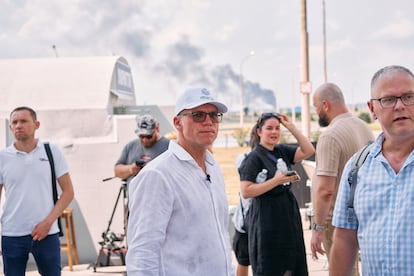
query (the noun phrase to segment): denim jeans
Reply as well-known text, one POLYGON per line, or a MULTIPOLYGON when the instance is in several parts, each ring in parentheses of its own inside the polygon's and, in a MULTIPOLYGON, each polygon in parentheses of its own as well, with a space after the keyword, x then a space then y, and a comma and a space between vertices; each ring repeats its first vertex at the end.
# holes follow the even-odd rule
POLYGON ((27 264, 29 253, 32 253, 36 263, 39 273, 43 276, 61 276, 60 242, 58 234, 47 235, 47 237, 40 241, 33 241, 31 235, 15 237, 2 236, 2 245, 3 265, 5 276, 24 276, 27 264))

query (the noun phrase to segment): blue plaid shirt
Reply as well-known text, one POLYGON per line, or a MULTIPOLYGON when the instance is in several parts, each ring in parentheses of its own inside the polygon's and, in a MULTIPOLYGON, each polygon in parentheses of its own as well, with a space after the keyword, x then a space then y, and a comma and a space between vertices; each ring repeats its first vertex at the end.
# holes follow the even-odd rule
POLYGON ((347 204, 350 192, 348 178, 352 157, 346 165, 341 180, 333 216, 333 225, 337 227, 357 230, 360 249, 363 275, 414 275, 414 151, 410 153, 401 170, 396 174, 382 154, 381 148, 384 138, 381 134, 374 144, 363 166, 358 171, 358 182, 355 194, 354 206, 356 217, 353 222, 349 222, 347 204))

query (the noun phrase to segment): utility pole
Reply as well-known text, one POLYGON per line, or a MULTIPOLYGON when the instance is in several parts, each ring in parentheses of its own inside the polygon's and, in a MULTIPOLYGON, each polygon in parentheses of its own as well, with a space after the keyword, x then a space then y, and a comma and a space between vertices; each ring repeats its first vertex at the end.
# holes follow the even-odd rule
POLYGON ((324 83, 325 83, 328 81, 327 76, 327 57, 326 50, 327 52, 326 45, 326 11, 325 0, 322 0, 322 17, 323 23, 322 21, 323 33, 323 65, 324 83))
POLYGON ((311 84, 309 80, 309 67, 308 42, 307 21, 306 0, 301 0, 301 54, 301 84, 300 86, 302 98, 302 110, 301 114, 302 116, 301 120, 302 126, 302 132, 306 137, 310 138, 310 94, 312 90, 311 84))

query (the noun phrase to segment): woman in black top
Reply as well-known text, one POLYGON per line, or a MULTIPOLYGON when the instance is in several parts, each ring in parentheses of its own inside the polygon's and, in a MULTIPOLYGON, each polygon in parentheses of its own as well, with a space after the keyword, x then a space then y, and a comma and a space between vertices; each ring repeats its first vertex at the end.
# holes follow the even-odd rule
POLYGON ((251 206, 246 218, 249 248, 249 255, 254 276, 277 276, 292 275, 297 276, 308 275, 306 256, 300 212, 296 199, 290 189, 290 183, 298 179, 297 175, 287 176, 276 170, 276 163, 278 158, 282 158, 288 167, 313 155, 315 150, 310 142, 285 115, 270 113, 264 113, 257 122, 257 133, 260 139, 260 143, 246 158, 239 169, 243 198, 253 198, 251 206), (278 144, 281 134, 281 123, 296 139, 299 146, 291 146, 278 144), (257 174, 263 169, 267 169, 267 180, 259 184, 255 183, 257 174))

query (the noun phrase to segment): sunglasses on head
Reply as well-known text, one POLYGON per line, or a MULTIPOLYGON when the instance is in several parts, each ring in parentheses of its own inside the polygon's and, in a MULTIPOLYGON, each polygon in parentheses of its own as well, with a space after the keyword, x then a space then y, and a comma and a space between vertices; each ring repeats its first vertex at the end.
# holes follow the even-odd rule
POLYGON ((274 118, 278 120, 280 123, 280 113, 263 113, 259 118, 257 122, 257 123, 258 128, 260 128, 267 119, 274 118))
POLYGON ((152 139, 153 135, 154 134, 149 134, 151 135, 139 135, 139 138, 142 139, 149 139, 147 140, 152 139))

